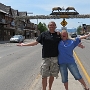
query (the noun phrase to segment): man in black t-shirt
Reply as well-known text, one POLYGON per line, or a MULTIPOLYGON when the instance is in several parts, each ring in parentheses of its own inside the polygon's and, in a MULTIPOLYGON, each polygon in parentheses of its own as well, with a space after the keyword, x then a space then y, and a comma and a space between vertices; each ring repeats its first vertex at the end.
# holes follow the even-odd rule
POLYGON ((57 32, 55 32, 56 26, 55 22, 51 21, 53 22, 49 22, 48 26, 49 30, 45 32, 41 33, 41 34, 36 40, 36 41, 30 43, 24 44, 25 43, 17 44, 17 46, 33 46, 38 44, 39 42, 42 46, 42 58, 43 62, 41 66, 41 70, 42 80, 42 90, 46 90, 47 84, 47 77, 49 77, 49 90, 51 90, 52 84, 54 80, 54 77, 58 77, 58 74, 59 70, 57 57, 58 55, 58 44, 61 39, 60 35, 59 33, 59 36, 57 32))

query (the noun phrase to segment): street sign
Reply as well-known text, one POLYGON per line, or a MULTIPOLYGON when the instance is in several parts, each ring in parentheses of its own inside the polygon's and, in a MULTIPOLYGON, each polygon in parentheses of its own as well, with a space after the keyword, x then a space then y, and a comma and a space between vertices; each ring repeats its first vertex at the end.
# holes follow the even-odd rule
POLYGON ((61 25, 65 27, 67 24, 67 23, 64 19, 61 23, 61 25))

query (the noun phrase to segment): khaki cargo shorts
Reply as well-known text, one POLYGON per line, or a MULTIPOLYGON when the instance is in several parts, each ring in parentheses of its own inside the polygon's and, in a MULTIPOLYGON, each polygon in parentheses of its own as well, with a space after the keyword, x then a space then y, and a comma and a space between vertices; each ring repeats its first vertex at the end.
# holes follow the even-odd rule
POLYGON ((58 76, 59 71, 59 67, 57 57, 52 57, 48 58, 43 58, 43 62, 41 66, 40 72, 42 76, 42 78, 45 77, 53 76, 57 78, 58 76))

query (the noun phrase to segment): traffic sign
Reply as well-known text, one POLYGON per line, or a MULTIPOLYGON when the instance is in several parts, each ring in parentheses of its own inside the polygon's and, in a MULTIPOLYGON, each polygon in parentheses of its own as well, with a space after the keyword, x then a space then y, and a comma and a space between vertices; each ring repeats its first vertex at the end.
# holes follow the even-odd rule
POLYGON ((64 19, 61 23, 61 25, 65 27, 67 24, 67 23, 64 19))

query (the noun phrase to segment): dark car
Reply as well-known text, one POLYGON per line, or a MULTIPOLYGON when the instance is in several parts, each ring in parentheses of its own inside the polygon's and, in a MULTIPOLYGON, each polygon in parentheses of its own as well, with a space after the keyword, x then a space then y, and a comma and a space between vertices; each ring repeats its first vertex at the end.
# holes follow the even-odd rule
POLYGON ((72 39, 73 38, 77 37, 77 35, 78 34, 74 33, 72 34, 71 35, 72 39))
POLYGON ((19 43, 24 41, 24 36, 20 35, 14 35, 14 36, 10 38, 10 42, 18 42, 19 43))

